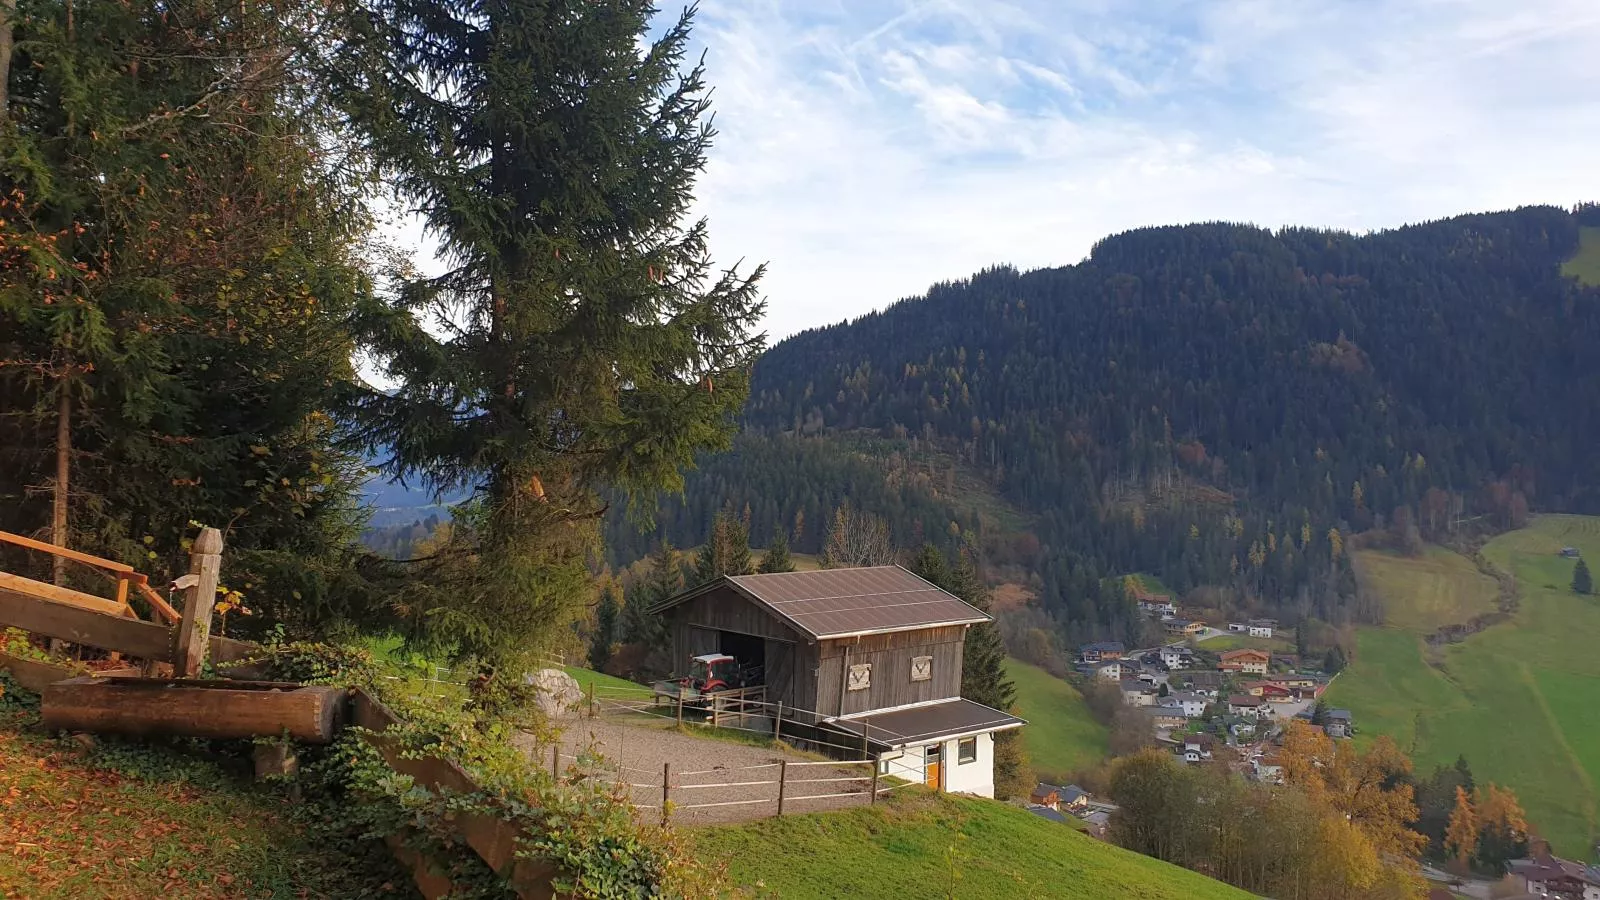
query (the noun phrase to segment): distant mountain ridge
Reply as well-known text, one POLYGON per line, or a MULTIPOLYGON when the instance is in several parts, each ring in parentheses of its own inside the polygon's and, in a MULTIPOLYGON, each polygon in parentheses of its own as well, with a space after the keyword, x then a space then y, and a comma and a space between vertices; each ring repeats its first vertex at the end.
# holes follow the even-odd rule
MULTIPOLYGON (((1305 229, 1270 230, 1222 223, 1140 229, 1104 239, 1083 264, 1024 273, 997 267, 845 323, 805 332, 777 344, 757 363, 742 441, 733 456, 710 459, 690 481, 685 502, 663 504, 661 537, 697 544, 707 506, 749 504, 756 539, 796 514, 768 502, 784 446, 809 444, 814 458, 849 456, 834 445, 845 435, 873 434, 912 453, 939 452, 1034 519, 1046 606, 1077 634, 1127 634, 1135 623, 1118 598, 1102 596, 1093 583, 1117 571, 1154 570, 1181 592, 1205 583, 1237 586, 1261 606, 1327 618, 1360 615, 1340 543, 1344 536, 1394 518, 1475 514, 1515 517, 1528 507, 1600 512, 1600 406, 1580 399, 1600 396, 1600 291, 1561 273, 1580 248, 1580 226, 1600 226, 1600 206, 1570 211, 1547 206, 1465 216, 1362 236, 1305 229)), ((927 495, 928 484, 891 483, 884 469, 872 489, 906 499, 927 495)), ((613 529, 625 555, 645 543, 613 529)), ((819 482, 816 498, 856 493, 819 482)), ((814 525, 825 507, 803 512, 814 525)))

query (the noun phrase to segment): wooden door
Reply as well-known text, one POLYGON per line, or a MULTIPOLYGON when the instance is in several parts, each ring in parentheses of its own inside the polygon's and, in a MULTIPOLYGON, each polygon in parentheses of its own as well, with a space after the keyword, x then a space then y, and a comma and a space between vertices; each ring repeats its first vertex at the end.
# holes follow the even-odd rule
POLYGON ((942 745, 932 745, 925 749, 925 760, 924 765, 925 785, 942 792, 943 788, 941 777, 942 745))

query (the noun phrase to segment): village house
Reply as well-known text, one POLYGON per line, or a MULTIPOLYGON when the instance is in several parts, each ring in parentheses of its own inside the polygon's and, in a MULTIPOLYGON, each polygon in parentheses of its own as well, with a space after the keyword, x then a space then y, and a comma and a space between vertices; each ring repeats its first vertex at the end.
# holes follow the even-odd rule
POLYGON ((1270 619, 1253 619, 1248 622, 1248 636, 1258 638, 1271 638, 1277 625, 1276 620, 1270 619))
POLYGON ((1086 663, 1095 663, 1107 660, 1120 660, 1126 651, 1123 643, 1112 641, 1106 642, 1097 642, 1084 645, 1080 648, 1080 659, 1086 663))
POLYGON ((1180 708, 1157 706, 1152 713, 1151 721, 1153 728, 1168 730, 1186 727, 1189 718, 1185 716, 1180 708))
POLYGON ((1158 690, 1150 684, 1140 680, 1123 679, 1120 683, 1123 701, 1127 706, 1146 707, 1155 706, 1158 690))
POLYGON ((1054 810, 1059 809, 1061 787, 1041 782, 1037 783, 1030 795, 1029 802, 1034 805, 1048 808, 1054 810))
POLYGON ((1600 868, 1552 857, 1514 860, 1510 862, 1508 879, 1514 887, 1536 897, 1564 900, 1600 900, 1600 868))
POLYGON ((1224 652, 1217 667, 1218 671, 1260 675, 1267 675, 1270 654, 1261 651, 1250 649, 1242 649, 1224 652))
POLYGON ((1163 646, 1159 652, 1160 663, 1169 670, 1180 668, 1193 658, 1193 652, 1187 648, 1179 646, 1163 646))
POLYGON ((1192 692, 1172 692, 1169 696, 1158 699, 1156 705, 1160 708, 1178 711, 1187 718, 1195 718, 1201 716, 1209 702, 1207 698, 1192 692))
POLYGON ((946 791, 993 796, 993 739, 996 732, 1021 727, 1025 720, 960 697, 964 644, 969 626, 990 621, 991 616, 896 565, 788 573, 724 576, 659 603, 651 609, 663 617, 678 665, 702 654, 719 653, 734 657, 744 670, 759 673, 766 700, 796 722, 796 734, 811 726, 847 746, 866 746, 884 773, 946 791))
POLYGON ((1237 740, 1247 740, 1255 737, 1257 730, 1256 725, 1250 721, 1242 719, 1235 721, 1228 725, 1228 730, 1237 740))
POLYGON ((1352 715, 1348 709, 1332 709, 1327 712, 1324 718, 1324 731, 1329 737, 1341 738, 1350 736, 1352 729, 1352 715))
POLYGON ((1193 691, 1214 698, 1224 683, 1226 676, 1219 672, 1210 670, 1187 670, 1174 673, 1168 683, 1176 681, 1193 691))
POLYGON ((1245 622, 1229 622, 1227 625, 1227 630, 1232 633, 1237 633, 1242 634, 1247 633, 1249 625, 1245 622))
POLYGON ((1281 756, 1269 753, 1256 758, 1252 762, 1253 773, 1255 780, 1265 783, 1274 784, 1283 784, 1283 768, 1281 756))
POLYGON ((1184 735, 1182 746, 1179 750, 1179 754, 1187 763, 1195 763, 1212 758, 1212 750, 1215 742, 1211 735, 1203 733, 1184 735))
POLYGON ((1123 679, 1125 668, 1121 661, 1113 660, 1108 660, 1095 663, 1087 663, 1076 666, 1076 671, 1083 676, 1087 677, 1119 682, 1123 679))
POLYGON ((1264 711, 1264 702, 1261 698, 1246 694, 1230 696, 1227 701, 1229 714, 1253 718, 1259 717, 1264 711))
POLYGON ((1141 611, 1147 614, 1159 616, 1169 616, 1176 615, 1177 607, 1169 598, 1161 597, 1157 597, 1150 599, 1142 599, 1137 602, 1141 611))

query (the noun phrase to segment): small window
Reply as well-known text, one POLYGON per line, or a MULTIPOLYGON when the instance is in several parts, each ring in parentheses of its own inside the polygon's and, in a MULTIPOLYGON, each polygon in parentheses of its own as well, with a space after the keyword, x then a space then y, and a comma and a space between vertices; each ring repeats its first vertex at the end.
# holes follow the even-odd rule
POLYGON ((852 691, 869 689, 871 682, 871 663, 851 665, 849 670, 847 688, 852 691))
POLYGON ((958 764, 967 764, 977 762, 977 737, 961 739, 958 743, 958 764))
POLYGON ((931 680, 931 674, 932 656, 919 656, 911 658, 911 678, 913 682, 931 680))

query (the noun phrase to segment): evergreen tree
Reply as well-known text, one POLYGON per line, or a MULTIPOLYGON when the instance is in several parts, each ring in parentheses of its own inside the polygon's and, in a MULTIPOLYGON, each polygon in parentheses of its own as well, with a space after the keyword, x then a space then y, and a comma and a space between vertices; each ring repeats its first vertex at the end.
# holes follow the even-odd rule
POLYGON ((1585 560, 1580 558, 1575 565, 1571 586, 1574 592, 1581 595, 1590 595, 1593 591, 1593 584, 1591 574, 1585 560))
POLYGON ((1333 644, 1326 652, 1323 661, 1323 670, 1330 674, 1335 674, 1341 671, 1347 664, 1347 659, 1342 647, 1333 644))
POLYGON ((475 556, 461 583, 437 594, 444 614, 433 617, 463 652, 497 660, 527 655, 555 638, 578 614, 605 486, 626 493, 636 511, 659 490, 677 490, 697 451, 725 447, 748 389, 748 369, 765 341, 753 330, 763 310, 754 274, 712 270, 705 223, 685 221, 712 137, 702 67, 683 68, 693 10, 657 32, 649 0, 512 0, 487 6, 465 0, 369 0, 356 3, 348 40, 331 70, 333 93, 404 200, 420 210, 449 267, 441 276, 410 281, 390 299, 386 316, 369 333, 393 390, 360 397, 362 437, 389 450, 385 471, 420 475, 439 490, 470 489, 481 502, 482 516, 459 553, 475 556), (422 326, 435 317, 452 325, 439 333, 422 326))
POLYGON ((322 165, 338 155, 319 143, 332 127, 310 95, 319 42, 307 39, 324 8, 291 0, 269 0, 246 7, 84 0, 16 5, 6 24, 16 35, 0 141, 0 498, 0 529, 51 535, 57 542, 135 563, 157 582, 188 570, 184 544, 194 520, 226 528, 225 579, 246 588, 254 615, 241 626, 287 625, 297 634, 323 633, 333 621, 383 617, 345 551, 358 532, 354 495, 364 475, 361 461, 336 448, 339 395, 355 386, 351 318, 370 290, 354 252, 367 224, 356 185, 322 165), (48 485, 54 503, 38 503, 34 490, 48 485))
POLYGON ((762 573, 782 573, 795 571, 795 567, 790 555, 788 539, 784 528, 780 525, 774 529, 772 538, 757 570, 762 573))
POLYGON ((667 634, 661 617, 649 611, 652 606, 681 592, 685 586, 683 569, 677 549, 665 542, 651 555, 648 573, 644 581, 628 594, 623 608, 620 622, 621 640, 626 643, 638 645, 648 651, 664 650, 667 634))
POLYGON ((725 509, 714 517, 710 534, 695 558, 695 584, 702 584, 725 575, 735 576, 749 574, 751 570, 751 557, 747 531, 742 522, 725 509))
POLYGON ((616 585, 608 585, 602 592, 596 611, 594 632, 591 637, 587 656, 589 667, 596 671, 604 671, 612 653, 612 649, 617 637, 620 607, 616 595, 616 585))

